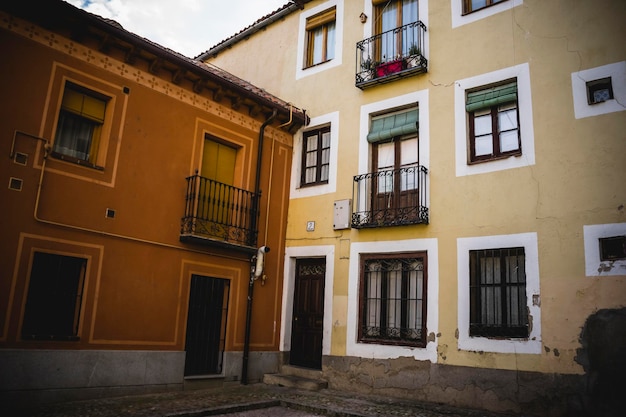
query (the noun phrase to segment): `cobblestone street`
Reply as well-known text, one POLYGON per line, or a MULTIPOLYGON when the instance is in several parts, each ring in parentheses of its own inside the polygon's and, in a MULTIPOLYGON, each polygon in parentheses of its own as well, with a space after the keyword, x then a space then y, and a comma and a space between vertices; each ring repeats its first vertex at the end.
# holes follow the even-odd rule
POLYGON ((417 417, 493 417, 514 416, 514 414, 500 414, 397 399, 386 397, 376 397, 332 390, 308 391, 262 384, 244 385, 236 385, 220 388, 108 398, 53 404, 25 409, 11 410, 7 413, 7 404, 3 405, 0 414, 4 416, 27 417, 189 417, 212 416, 243 417, 311 417, 315 416, 354 417, 408 416, 417 417))

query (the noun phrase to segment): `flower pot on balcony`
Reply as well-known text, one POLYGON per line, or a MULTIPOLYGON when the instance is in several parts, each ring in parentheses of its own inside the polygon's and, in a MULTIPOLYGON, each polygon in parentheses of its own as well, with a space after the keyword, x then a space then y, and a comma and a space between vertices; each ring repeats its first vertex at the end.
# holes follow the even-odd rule
POLYGON ((382 77, 401 71, 403 68, 403 60, 395 60, 380 64, 376 69, 376 77, 382 77))

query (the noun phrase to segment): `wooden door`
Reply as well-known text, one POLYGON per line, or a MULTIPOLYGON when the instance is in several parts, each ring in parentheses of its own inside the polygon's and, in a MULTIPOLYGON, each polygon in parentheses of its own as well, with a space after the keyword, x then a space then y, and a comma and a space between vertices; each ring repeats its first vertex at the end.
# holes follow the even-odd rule
POLYGON ((196 375, 218 374, 222 373, 222 364, 225 341, 227 310, 228 311, 229 288, 230 280, 193 275, 191 279, 185 350, 186 350, 185 371, 185 376, 196 375))
POLYGON ((315 369, 321 369, 324 308, 324 294, 325 268, 326 262, 325 258, 310 258, 308 259, 297 259, 296 264, 296 269, 293 310, 290 364, 315 369))

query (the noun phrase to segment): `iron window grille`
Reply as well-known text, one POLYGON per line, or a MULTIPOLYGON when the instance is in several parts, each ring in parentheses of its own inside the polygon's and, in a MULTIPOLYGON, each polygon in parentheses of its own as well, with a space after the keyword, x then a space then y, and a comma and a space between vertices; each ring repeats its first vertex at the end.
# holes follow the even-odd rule
POLYGON ((363 343, 370 343, 400 345, 422 347, 426 345, 427 278, 426 265, 426 252, 419 253, 387 254, 370 254, 361 256, 360 316, 358 340, 363 343))
POLYGON ((525 262, 525 255, 523 247, 479 250, 470 250, 470 336, 477 336, 499 338, 527 338, 529 334, 529 326, 527 308, 525 262))

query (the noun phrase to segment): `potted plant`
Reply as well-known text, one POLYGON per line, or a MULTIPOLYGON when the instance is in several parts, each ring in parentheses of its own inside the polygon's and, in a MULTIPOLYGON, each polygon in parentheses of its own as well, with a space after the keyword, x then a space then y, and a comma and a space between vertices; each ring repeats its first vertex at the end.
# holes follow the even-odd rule
POLYGON ((406 64, 407 68, 410 68, 418 66, 421 60, 421 50, 415 44, 411 44, 408 51, 408 55, 406 58, 406 64))
POLYGON ((367 59, 363 60, 361 63, 361 71, 359 74, 359 76, 362 82, 367 81, 373 78, 374 76, 374 70, 376 67, 376 63, 372 61, 371 57, 368 56, 367 59))
POLYGON ((384 62, 377 66, 376 71, 376 77, 383 77, 400 71, 403 69, 404 63, 402 59, 399 58, 385 62, 384 62))

